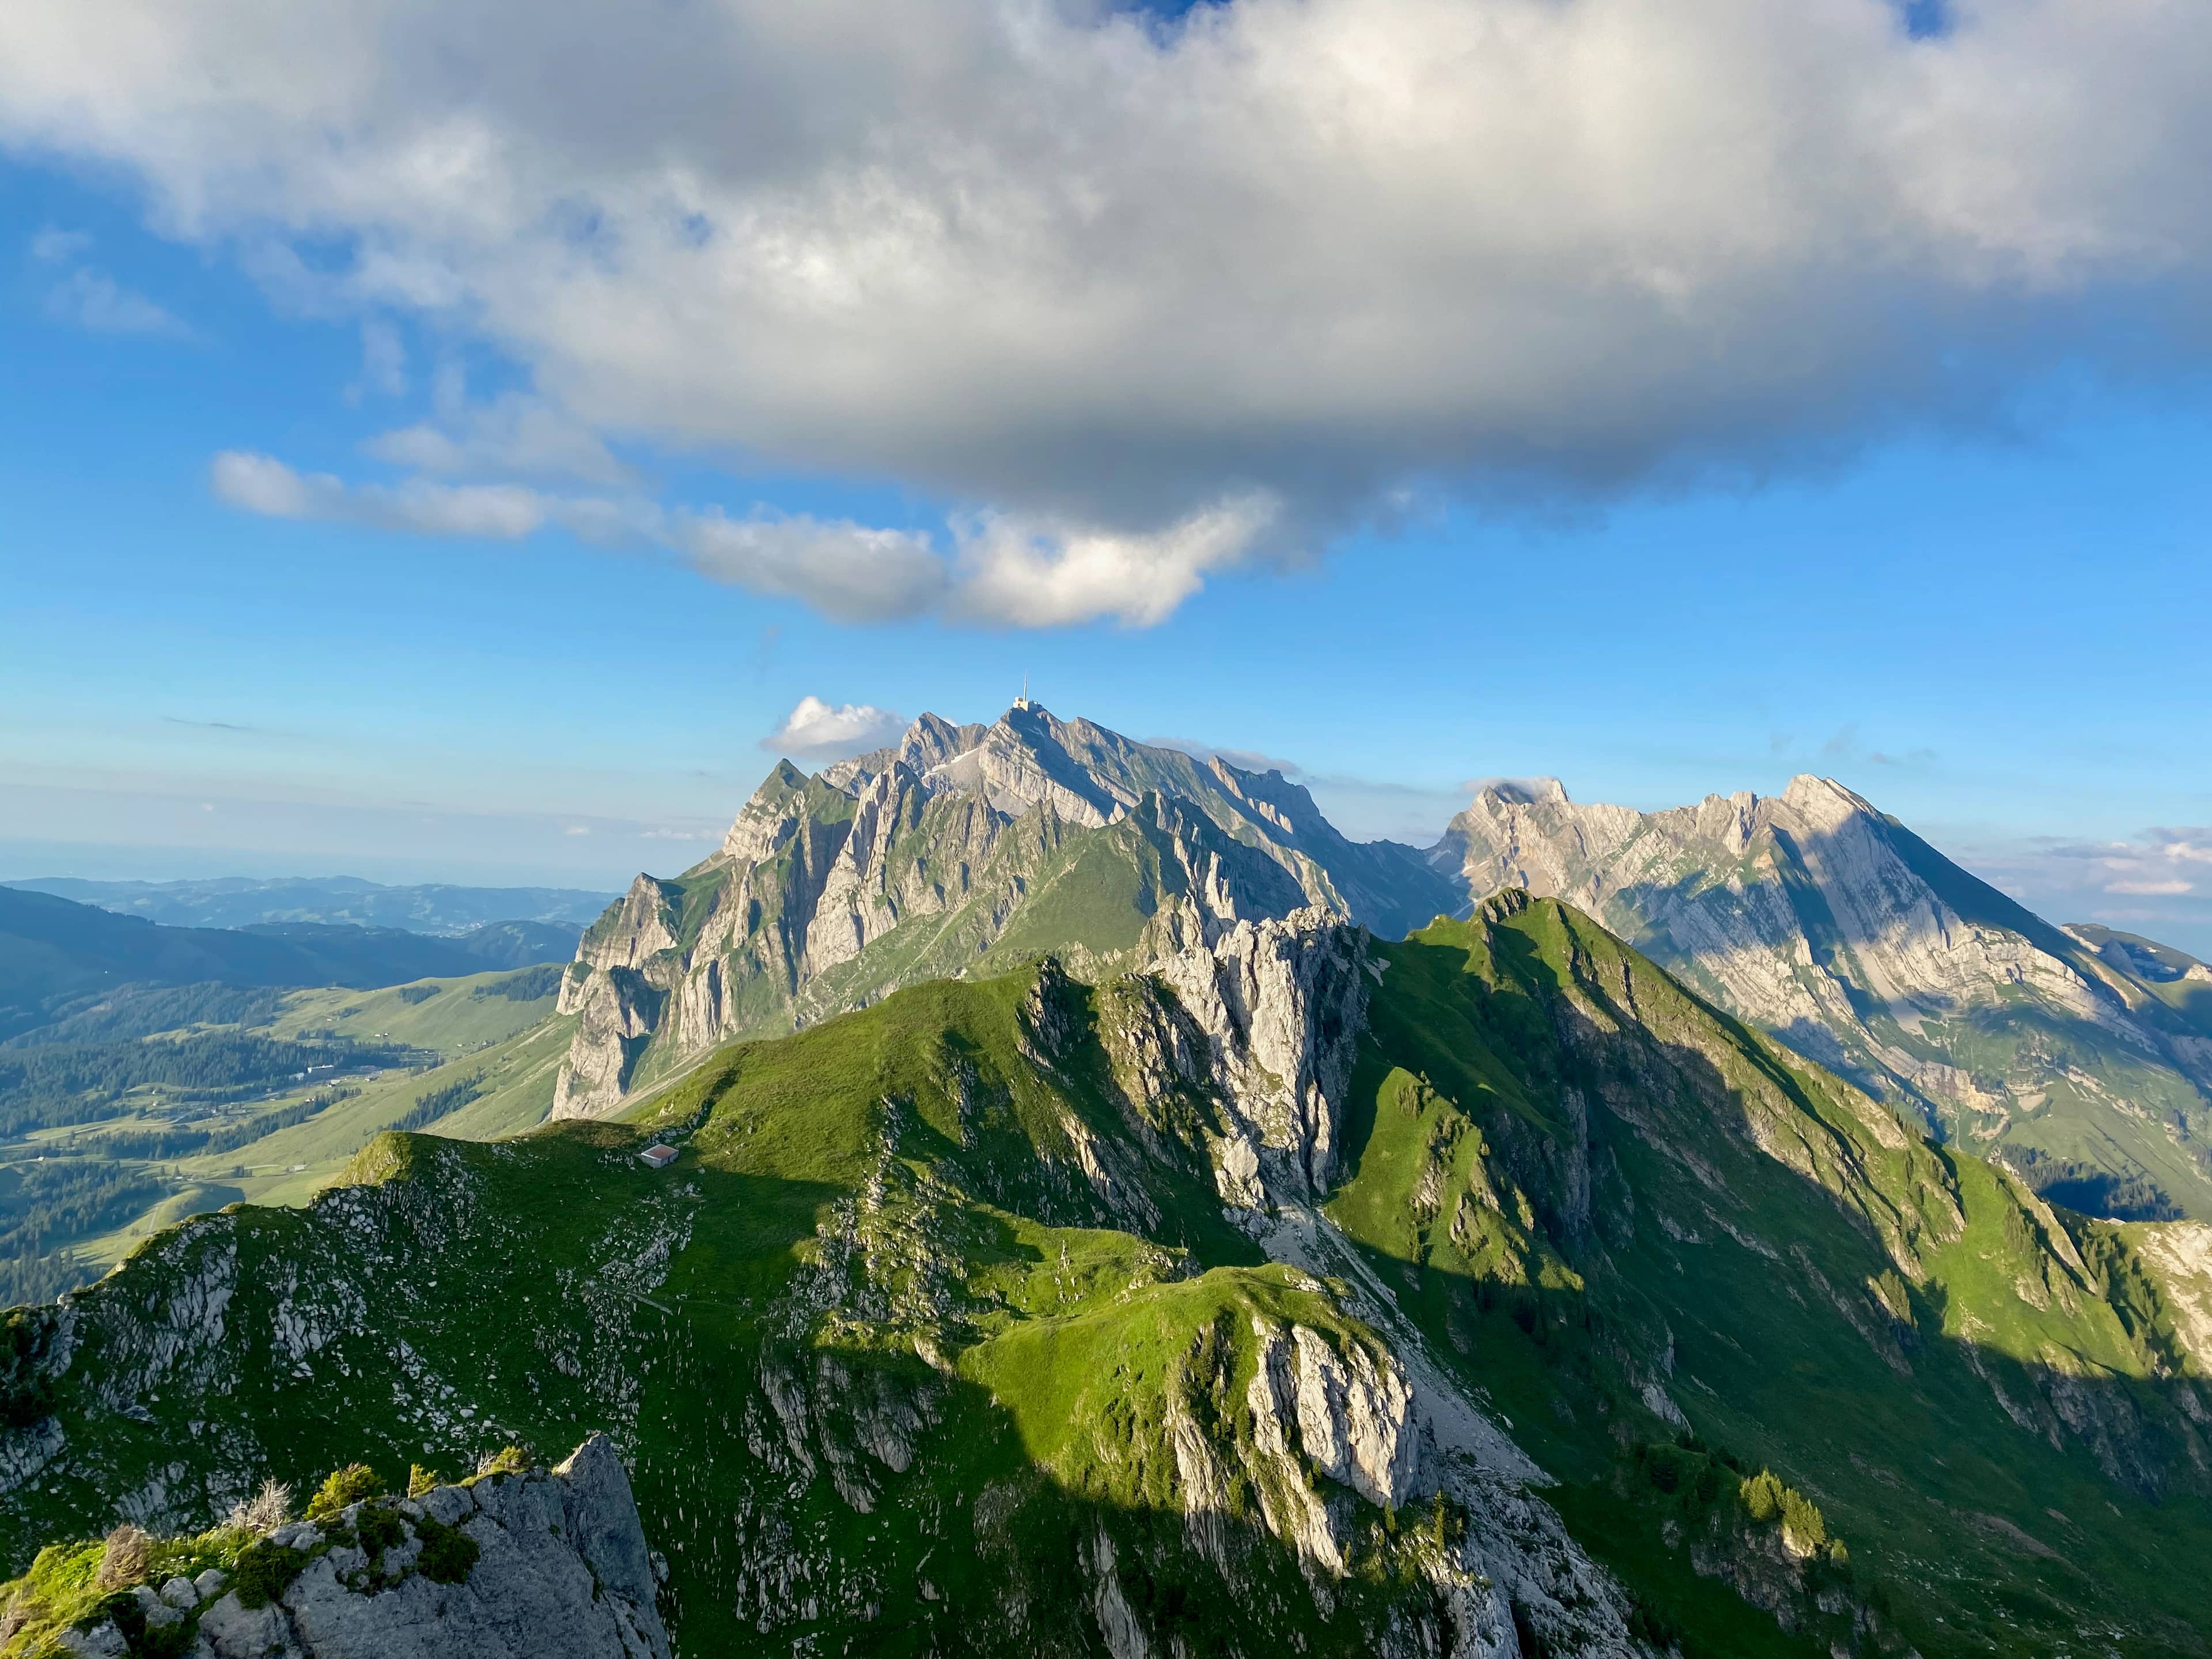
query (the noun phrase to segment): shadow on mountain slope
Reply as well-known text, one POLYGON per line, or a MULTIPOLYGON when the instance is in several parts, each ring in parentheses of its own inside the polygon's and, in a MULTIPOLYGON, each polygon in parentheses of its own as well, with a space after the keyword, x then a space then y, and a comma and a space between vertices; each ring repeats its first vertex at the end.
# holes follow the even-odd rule
POLYGON ((1512 1416, 1523 1444, 1579 1490, 1611 1492, 1609 1506, 1563 1499, 1563 1510, 1601 1553, 1643 1551, 1648 1572, 1698 1553, 1666 1504, 1609 1542, 1637 1483, 1623 1448, 1693 1431, 1812 1493, 1861 1571, 1887 1581, 1892 1613, 1925 1651, 2057 1646, 2092 1620, 2132 1627, 2136 1651, 2203 1651, 2202 1613, 2182 1565, 2212 1541, 2201 1402, 2109 1227, 2053 1214, 2000 1171, 1933 1145, 1695 1000, 1564 908, 1539 903, 1483 931, 1435 928, 1394 948, 1346 1130, 1351 1164, 1330 1207, 1443 1357, 1512 1416))
POLYGON ((9 1316, 0 1548, 15 1568, 46 1539, 103 1533, 121 1514, 160 1528, 204 1524, 272 1474, 302 1491, 325 1469, 362 1458, 392 1478, 415 1463, 457 1474, 504 1442, 557 1446, 603 1426, 629 1451, 678 1638, 688 1653, 758 1653, 765 1641, 886 1653, 1095 1654, 1135 1634, 1160 1651, 1245 1651, 1296 1630, 1310 1653, 1447 1653, 1520 1627, 1537 1644, 1631 1610, 1581 1592, 1572 1605, 1518 1571, 1493 1596, 1464 1512, 1439 1501, 1401 1517, 1257 1442, 1245 1413, 1259 1328, 1304 1328, 1346 1349, 1372 1340, 1286 1268, 1206 1265, 1182 1249, 1112 1228, 1090 1186, 1036 1155, 1066 1129, 1045 1085, 1007 1062, 1006 1011, 1036 977, 1005 984, 935 988, 840 1028, 736 1050, 663 1130, 684 1149, 669 1170, 642 1166, 635 1127, 577 1123, 488 1146, 386 1135, 357 1161, 354 1181, 300 1212, 233 1209, 152 1240, 116 1275, 60 1306, 9 1316), (963 1171, 996 1169, 996 1202, 961 1190, 963 1171), (1186 1495, 1200 1468, 1209 1498, 1194 1521, 1186 1495), (1294 1501, 1303 1529, 1294 1547, 1276 1521, 1294 1501))
POLYGON ((1793 1049, 1978 1151, 2006 1150, 2032 1175, 2034 1157, 2111 1176, 2110 1185, 2076 1185, 2069 1196, 2086 1204, 2109 1189, 2124 1208, 2212 1216, 2212 1053, 2193 1007, 2117 957, 2046 922, 1949 861, 1896 822, 1859 809, 1826 823, 1762 802, 1747 830, 1722 801, 1708 800, 1698 828, 1650 829, 1590 848, 1542 814, 1577 809, 1530 807, 1527 846, 1499 844, 1485 866, 1492 880, 1505 866, 1595 907, 1600 920, 1707 999, 1752 1018, 1793 1049))

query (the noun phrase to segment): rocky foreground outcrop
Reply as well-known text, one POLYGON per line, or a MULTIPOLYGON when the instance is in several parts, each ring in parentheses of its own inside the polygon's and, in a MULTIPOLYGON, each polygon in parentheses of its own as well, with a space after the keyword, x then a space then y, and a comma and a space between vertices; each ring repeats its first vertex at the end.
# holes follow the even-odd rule
POLYGON ((610 1440, 595 1435, 559 1467, 438 1487, 418 1498, 360 1502, 320 1524, 301 1520, 280 1528, 242 1554, 237 1571, 136 1588, 137 1610, 62 1638, 71 1652, 116 1656, 146 1649, 148 1636, 191 1624, 191 1646, 173 1649, 200 1659, 668 1659, 671 1645, 656 1607, 654 1572, 627 1476, 610 1440))

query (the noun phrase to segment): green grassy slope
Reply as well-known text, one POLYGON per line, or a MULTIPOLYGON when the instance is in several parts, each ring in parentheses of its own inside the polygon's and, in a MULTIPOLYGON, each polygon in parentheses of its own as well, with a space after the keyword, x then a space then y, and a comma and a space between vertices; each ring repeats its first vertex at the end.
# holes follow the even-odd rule
POLYGON ((787 1038, 728 1047, 621 1124, 565 1123, 492 1145, 386 1134, 305 1210, 237 1209, 164 1234, 68 1308, 12 1315, 0 1377, 0 1567, 19 1571, 41 1540, 103 1532, 118 1507, 198 1525, 268 1474, 301 1482, 346 1461, 458 1469, 509 1438, 553 1449, 605 1426, 631 1455, 648 1533, 670 1561, 668 1615, 684 1652, 1094 1653, 1107 1626, 1139 1633, 1153 1652, 1430 1653, 1513 1632, 1522 1653, 1584 1651, 1575 1620, 1698 1655, 2009 1654, 2203 1652, 2209 1626, 2187 1568, 2212 1544, 2203 1437, 2189 1415, 2205 1363, 2145 1253, 2163 1234, 2054 1213, 2002 1171, 1925 1142, 1873 1101, 1716 1013, 1576 912, 1513 896, 1373 952, 1379 976, 1340 1139, 1347 1158, 1327 1210, 1395 1310, 1364 1323, 1358 1290, 1276 1263, 1219 1207, 1207 1151, 1226 1107, 1196 1086, 1139 1099, 1120 1084, 1139 988, 1039 971, 923 985, 787 1038), (1421 1494, 1401 1512, 1324 1474, 1253 1404, 1283 1332, 1364 1365, 1402 1316, 1436 1367, 1496 1412, 1554 1476, 1558 1513, 1629 1592, 1548 1594, 1502 1551, 1553 1524, 1524 1502, 1421 1494), (664 1135, 682 1155, 657 1173, 633 1154, 664 1135))
POLYGON ((335 1100, 305 1119, 240 1145, 197 1157, 100 1157, 104 1135, 115 1129, 143 1133, 169 1127, 151 1091, 141 1090, 111 1108, 112 1117, 33 1133, 14 1153, 28 1158, 45 1152, 92 1158, 138 1177, 158 1194, 135 1212, 106 1218, 90 1231, 60 1241, 94 1269, 112 1264, 149 1234, 191 1215, 238 1201, 281 1205, 302 1203, 334 1179, 368 1140, 414 1111, 423 1097, 468 1082, 475 1097, 425 1127, 436 1134, 487 1139, 521 1132, 545 1117, 572 1023, 552 1016, 559 969, 542 968, 420 981, 368 992, 332 988, 286 993, 261 1034, 280 1039, 348 1039, 384 1048, 397 1045, 442 1059, 425 1070, 399 1068, 298 1081, 232 1108, 222 1122, 282 1121, 287 1113, 335 1094, 335 1100))
POLYGON ((450 1058, 501 1042, 544 1021, 557 991, 558 967, 504 970, 456 979, 434 979, 366 992, 330 988, 289 993, 271 1028, 274 1035, 289 1036, 325 1034, 364 1041, 390 1040, 436 1051, 450 1058))
MULTIPOLYGON (((1465 1524, 1449 1504, 1406 1525, 1279 1455, 1252 1476, 1234 1454, 1253 1429, 1232 1406, 1257 1370, 1254 1321, 1302 1325, 1341 1351, 1373 1341, 1303 1276, 1264 1263, 1212 1204, 1202 1158, 1166 1149, 1133 1180, 1164 1218, 1151 1238, 1121 1229, 1067 1157, 1073 1121, 1104 1133, 1116 1110, 1098 1088, 1043 1079, 1022 1054, 1035 973, 973 985, 933 984, 786 1042, 736 1048, 649 1127, 571 1123, 493 1146, 386 1136, 362 1155, 350 1184, 301 1211, 234 1210, 158 1239, 76 1304, 72 1362, 45 1398, 22 1364, 10 1376, 12 1416, 66 1424, 67 1448, 0 1496, 0 1548, 12 1563, 42 1536, 97 1528, 118 1499, 197 1514, 271 1472, 299 1481, 343 1460, 453 1468, 509 1437, 550 1447, 605 1424, 634 1451, 638 1497, 670 1564, 669 1601, 686 1653, 761 1652, 763 1636, 886 1653, 1094 1651, 1071 1613, 1108 1593, 1152 1632, 1205 1653, 1289 1627, 1316 1653, 1369 1654, 1396 1620, 1438 1618, 1435 1584, 1480 1592, 1456 1560, 1465 1524), (1344 1571, 1312 1578, 1263 1522, 1262 1504, 1295 1499, 1340 1512, 1344 1571), (1216 1516, 1194 1535, 1181 1511, 1189 1443, 1173 1444, 1168 1419, 1192 1424, 1223 1470, 1216 1516), (633 1156, 648 1132, 684 1141, 677 1166, 654 1173, 633 1156)), ((18 1356, 50 1352, 59 1328, 34 1314, 13 1328, 18 1356)))
POLYGON ((2094 1626, 2126 1652, 2203 1651, 2207 1622, 2185 1565, 2212 1546, 2203 1438, 2183 1374, 2202 1375, 2112 1226, 2049 1211, 2000 1170, 1930 1145, 1857 1092, 1698 1003, 1650 964, 1564 905, 1492 903, 1474 925, 1440 923, 1392 947, 1353 1109, 1354 1171, 1329 1208, 1395 1280, 1437 1348, 1509 1412, 1530 1449, 1577 1487, 1566 1512, 1627 1570, 1680 1569, 1697 1557, 1703 1516, 1662 1498, 1622 1455, 1622 1445, 1676 1436, 1640 1399, 1658 1388, 1703 1440, 1803 1487, 1899 1624, 1924 1652, 2054 1652, 2094 1626))

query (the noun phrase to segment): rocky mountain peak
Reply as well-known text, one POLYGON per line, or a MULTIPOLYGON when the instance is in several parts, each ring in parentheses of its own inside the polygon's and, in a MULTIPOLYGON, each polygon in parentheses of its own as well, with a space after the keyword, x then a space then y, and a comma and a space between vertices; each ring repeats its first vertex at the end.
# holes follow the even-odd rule
POLYGON ((1502 805, 1525 805, 1548 804, 1562 805, 1571 805, 1570 797, 1562 781, 1554 776, 1529 779, 1495 779, 1480 783, 1475 792, 1477 800, 1502 805))
POLYGON ((1793 775, 1779 800, 1812 827, 1832 830, 1854 817, 1878 818, 1880 815, 1871 804, 1835 780, 1808 773, 1793 775))
POLYGON ((1085 719, 1065 720, 1025 696, 987 726, 921 715, 896 744, 805 775, 781 761, 738 813, 717 854, 678 878, 640 880, 586 936, 563 986, 561 1012, 581 1017, 555 1094, 556 1116, 611 1111, 646 1078, 731 1036, 784 1029, 867 1001, 912 980, 966 972, 990 956, 1002 935, 1068 955, 1085 972, 1136 962, 1147 938, 1212 939, 1226 923, 1279 918, 1310 905, 1391 938, 1464 908, 1464 888, 1409 847, 1349 842, 1328 823, 1306 789, 1283 776, 1133 739, 1085 719))
POLYGON ((923 773, 976 746, 989 728, 977 725, 956 725, 927 711, 913 722, 896 749, 896 759, 923 773))
POLYGON ((786 833, 808 781, 788 759, 781 759, 735 817, 716 856, 726 859, 753 860, 764 856, 786 833))
POLYGON ((2074 1170, 2084 1144, 2098 1148, 2088 1175, 2066 1175, 2065 1201, 2153 1212, 2178 1202, 2212 1208, 2212 1164, 2189 1149, 2212 1125, 2212 1047, 2139 982, 2145 976, 2125 955, 2061 933, 1948 860, 1837 779, 1802 773, 1771 798, 1741 792, 1658 811, 1571 801, 1553 787, 1491 786, 1479 792, 1430 855, 1434 866, 1460 874, 1474 898, 1509 886, 1566 900, 1598 916, 1722 1006, 1948 1133, 2013 1143, 2031 1166, 2074 1170), (2160 1114, 2177 1131, 2150 1127, 2160 1114))
POLYGON ((1046 804, 1067 822, 1097 828, 1120 817, 1135 805, 1142 793, 1129 787, 1126 751, 1137 746, 1086 721, 1064 724, 1039 705, 1011 708, 983 732, 978 743, 929 769, 923 775, 927 786, 977 795, 1007 817, 1018 817, 1033 807, 1046 804))

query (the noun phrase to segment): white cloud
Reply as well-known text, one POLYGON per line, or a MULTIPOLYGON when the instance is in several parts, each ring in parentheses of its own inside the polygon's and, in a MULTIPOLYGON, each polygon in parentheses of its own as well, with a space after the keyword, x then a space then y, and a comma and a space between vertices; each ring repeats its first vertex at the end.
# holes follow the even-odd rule
POLYGON ((569 501, 513 485, 450 486, 413 478, 396 486, 349 486, 331 474, 302 474, 270 456, 247 452, 222 452, 210 464, 211 485, 219 498, 241 510, 277 518, 340 521, 416 533, 517 540, 552 522, 597 526, 616 516, 612 503, 569 501))
POLYGON ((806 759, 830 760, 861 753, 896 742, 908 725, 903 716, 868 704, 833 705, 811 695, 802 697, 777 730, 761 740, 761 747, 774 752, 806 759))
POLYGON ((417 319, 508 356, 532 391, 386 434, 381 458, 448 480, 566 477, 631 489, 615 450, 630 442, 915 487, 965 514, 941 548, 901 532, 711 519, 681 540, 702 567, 854 617, 927 611, 994 622, 1157 621, 1215 569, 1316 545, 1418 489, 1507 508, 1827 462, 1893 430, 1996 421, 2038 376, 2073 366, 2193 377, 2208 367, 2212 204, 2197 174, 2212 143, 2212 9, 2129 2, 1999 0, 1962 9, 1946 38, 1914 41, 1884 0, 1233 0, 1170 21, 1100 4, 992 0, 681 6, 640 30, 580 0, 365 1, 335 10, 246 0, 212 11, 150 0, 23 0, 0 9, 0 146, 115 166, 145 185, 158 229, 237 257, 291 307, 417 319))
POLYGON ((509 485, 446 486, 410 479, 391 490, 372 488, 357 490, 354 498, 364 505, 371 520, 418 532, 512 540, 529 535, 552 517, 560 517, 563 505, 525 488, 509 485))
MULTIPOLYGON (((916 0, 892 15, 857 0, 680 7, 640 30, 580 0, 365 1, 337 10, 244 0, 215 12, 150 0, 22 0, 0 11, 0 143, 128 168, 149 186, 160 229, 240 253, 299 301, 424 313, 509 351, 550 404, 592 432, 641 434, 800 467, 896 477, 978 508, 1148 538, 1250 492, 1271 492, 1309 537, 1416 484, 1443 483, 1492 504, 1765 471, 1915 423, 1993 418, 2025 380, 2071 362, 2199 373, 2212 260, 2212 206, 2197 177, 2212 132, 2202 83, 2212 20, 2204 7, 2011 0, 1962 9, 1946 39, 1913 41, 1882 0, 1246 0, 1196 8, 1181 21, 1044 0, 916 0)), ((1081 556, 1045 581, 1018 556, 996 577, 1008 612, 1132 614, 1131 600, 1060 598, 1089 583, 1081 556)), ((1194 567, 1170 557, 1155 574, 1170 592, 1194 567)))
POLYGON ((830 617, 847 622, 879 622, 933 611, 943 599, 948 582, 945 567, 924 534, 799 516, 737 519, 713 512, 690 516, 679 526, 677 543, 702 574, 763 592, 801 599, 830 617))
POLYGON ((394 465, 447 476, 569 477, 600 486, 625 487, 635 477, 591 428, 533 395, 510 392, 485 403, 471 403, 459 374, 447 371, 439 375, 434 397, 436 419, 380 435, 365 446, 371 454, 394 465))
POLYGON ((48 290, 45 307, 47 316, 97 333, 149 335, 183 339, 193 337, 190 327, 157 303, 116 283, 112 277, 89 267, 80 267, 48 290))
POLYGON ((798 516, 735 519, 709 513, 684 520, 678 539, 702 573, 763 592, 795 597, 841 621, 876 622, 942 611, 957 620, 990 625, 1045 628, 1110 617, 1139 627, 1160 622, 1200 586, 1203 573, 1241 560, 1273 517, 1271 503, 1249 498, 1205 511, 1150 536, 1122 533, 993 513, 956 522, 950 560, 922 533, 798 516))
POLYGON ((1204 574, 1242 562, 1279 518, 1279 502, 1273 496, 1253 493, 1210 506, 1152 533, 1124 533, 1050 520, 1029 521, 1005 514, 983 514, 959 528, 961 580, 956 610, 971 618, 1022 626, 1048 626, 1111 617, 1132 626, 1149 626, 1162 621, 1200 586, 1204 574))
POLYGON ((991 515, 957 526, 949 557, 922 532, 763 513, 737 519, 718 509, 669 514, 638 497, 559 496, 518 484, 448 484, 415 476, 396 485, 349 484, 328 473, 303 474, 265 453, 228 450, 210 463, 212 489, 228 505, 269 517, 349 522, 410 532, 517 540, 551 525, 604 545, 661 544, 708 578, 799 601, 838 621, 869 624, 936 614, 973 624, 1043 627, 1111 618, 1138 626, 1157 623, 1200 584, 1203 573, 1243 559, 1273 518, 1272 504, 1243 499, 1198 514, 1154 536, 1127 535, 991 515))
POLYGON ((2110 894, 2167 897, 2193 893, 2204 873, 2190 866, 2212 863, 2212 829, 2154 829, 2131 842, 2059 842, 2048 845, 2047 856, 2085 866, 2087 882, 2110 894))
POLYGON ((343 501, 343 489, 337 479, 325 477, 310 481, 282 462, 264 454, 235 451, 218 453, 210 465, 211 486, 219 499, 237 508, 264 516, 290 519, 304 519, 330 515, 327 503, 343 501))
POLYGON ((27 245, 31 258, 42 263, 61 263, 68 261, 89 250, 94 239, 88 233, 66 231, 54 226, 46 226, 34 234, 27 245))
POLYGON ((403 397, 409 388, 406 348, 398 330, 388 320, 371 318, 362 325, 362 380, 368 388, 386 397, 403 397))

